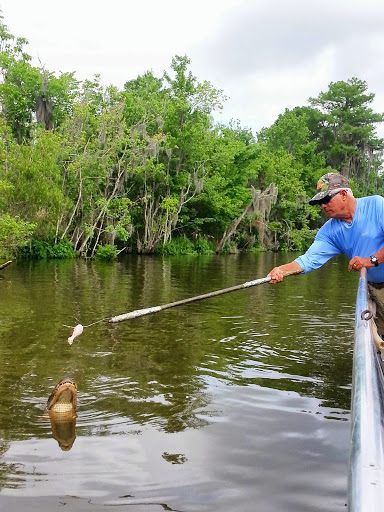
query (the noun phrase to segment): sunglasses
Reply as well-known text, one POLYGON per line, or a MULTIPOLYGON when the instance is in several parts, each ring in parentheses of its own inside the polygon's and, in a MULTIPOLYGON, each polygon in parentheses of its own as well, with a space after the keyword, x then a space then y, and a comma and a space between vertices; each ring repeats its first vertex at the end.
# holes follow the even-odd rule
POLYGON ((331 195, 328 195, 321 200, 318 204, 320 205, 324 204, 328 204, 332 198, 336 196, 340 191, 337 192, 331 195))

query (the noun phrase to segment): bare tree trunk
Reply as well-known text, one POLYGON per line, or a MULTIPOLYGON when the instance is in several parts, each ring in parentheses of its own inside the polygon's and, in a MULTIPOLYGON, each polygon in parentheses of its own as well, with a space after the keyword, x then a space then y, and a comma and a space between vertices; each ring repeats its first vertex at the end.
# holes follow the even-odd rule
POLYGON ((93 257, 95 253, 102 231, 102 226, 105 215, 105 211, 104 214, 101 224, 100 228, 98 229, 98 233, 94 246, 92 250, 91 257, 93 257))
POLYGON ((260 213, 259 232, 260 240, 263 240, 264 234, 264 225, 268 220, 272 204, 275 204, 277 199, 277 188, 272 182, 266 190, 262 192, 251 186, 252 197, 252 201, 244 210, 238 218, 234 219, 230 225, 224 233, 222 238, 215 248, 215 252, 219 253, 235 232, 238 226, 243 219, 256 213, 260 213))
MULTIPOLYGON (((87 234, 85 238, 80 247, 79 252, 82 253, 92 235, 92 234, 103 215, 104 216, 110 202, 115 196, 117 191, 120 184, 120 181, 125 172, 125 168, 124 164, 122 169, 120 169, 113 189, 109 197, 106 202, 106 203, 100 211, 90 230, 89 234, 87 234)), ((121 160, 118 167, 120 167, 121 160)))
POLYGON ((63 217, 63 215, 60 215, 58 219, 56 224, 55 239, 55 244, 57 243, 58 237, 59 227, 62 221, 63 217))
POLYGON ((81 174, 80 172, 79 189, 78 198, 74 209, 69 220, 65 229, 61 237, 62 240, 66 235, 72 223, 74 217, 76 213, 80 203, 82 195, 82 183, 81 174))
POLYGON ((251 205, 247 206, 246 208, 239 217, 233 220, 231 224, 228 228, 224 233, 222 238, 215 248, 215 252, 218 253, 220 252, 225 244, 231 237, 236 230, 238 226, 245 216, 249 215, 250 212, 252 208, 252 202, 251 205))
POLYGON ((72 243, 76 251, 76 248, 78 245, 84 233, 84 231, 79 229, 80 228, 76 227, 72 235, 70 240, 72 243))

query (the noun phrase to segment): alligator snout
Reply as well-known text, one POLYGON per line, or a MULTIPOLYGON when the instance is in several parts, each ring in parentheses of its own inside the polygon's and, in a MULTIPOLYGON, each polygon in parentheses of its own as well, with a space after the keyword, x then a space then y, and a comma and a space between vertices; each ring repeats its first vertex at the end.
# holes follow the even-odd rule
POLYGON ((58 383, 55 387, 48 400, 47 405, 47 410, 57 413, 66 413, 75 412, 76 408, 77 396, 77 387, 75 382, 69 378, 65 378, 58 383))

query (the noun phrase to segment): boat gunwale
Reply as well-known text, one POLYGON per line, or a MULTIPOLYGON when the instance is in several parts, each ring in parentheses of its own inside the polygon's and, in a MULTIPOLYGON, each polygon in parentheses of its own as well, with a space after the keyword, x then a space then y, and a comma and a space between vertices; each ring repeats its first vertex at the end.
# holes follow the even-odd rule
POLYGON ((373 340, 372 321, 366 313, 369 309, 367 276, 366 269, 362 268, 360 276, 356 302, 355 332, 353 360, 351 408, 350 458, 348 481, 348 512, 378 512, 383 510, 384 494, 384 377, 381 362, 381 354, 373 340))

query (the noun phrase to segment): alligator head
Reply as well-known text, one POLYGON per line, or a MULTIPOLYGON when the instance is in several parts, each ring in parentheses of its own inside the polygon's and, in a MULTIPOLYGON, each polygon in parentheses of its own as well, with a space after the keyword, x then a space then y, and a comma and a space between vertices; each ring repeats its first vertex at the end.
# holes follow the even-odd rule
POLYGON ((55 387, 48 400, 47 405, 47 410, 57 413, 74 413, 76 409, 77 387, 75 382, 67 378, 60 381, 55 387))
POLYGON ((71 449, 76 437, 75 433, 76 419, 76 403, 77 387, 75 382, 67 378, 59 382, 55 387, 48 400, 47 404, 53 435, 62 450, 67 451, 71 449))

